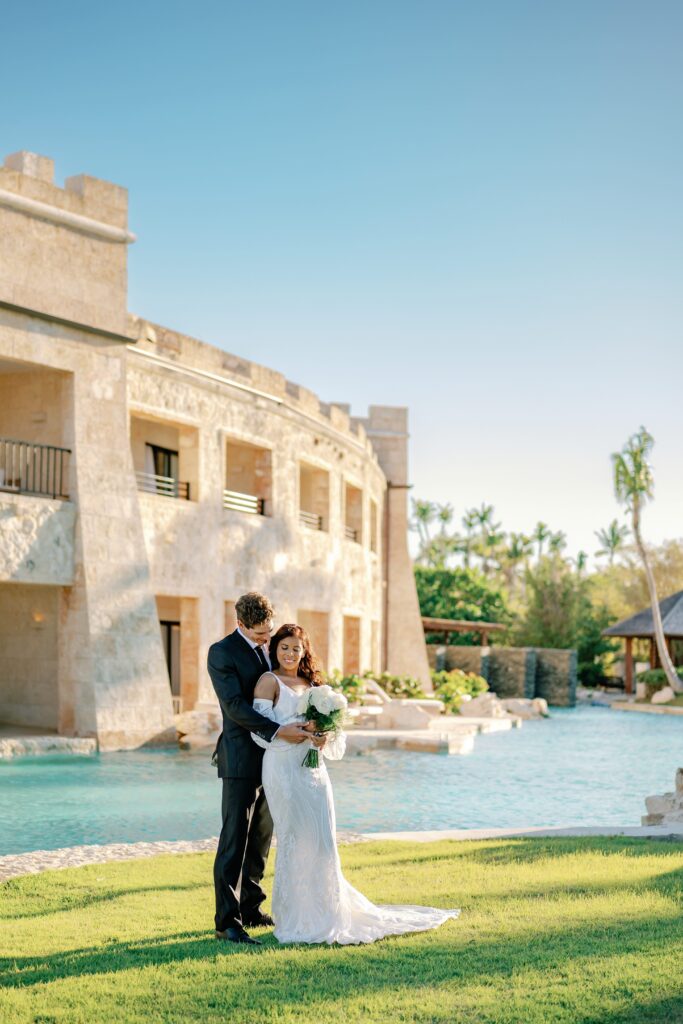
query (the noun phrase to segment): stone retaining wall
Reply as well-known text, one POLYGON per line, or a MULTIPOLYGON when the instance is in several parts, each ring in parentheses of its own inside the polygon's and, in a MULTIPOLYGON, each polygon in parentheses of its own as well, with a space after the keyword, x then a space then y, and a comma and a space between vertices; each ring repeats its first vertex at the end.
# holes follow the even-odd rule
POLYGON ((562 706, 574 706, 576 699, 577 675, 577 654, 576 650, 548 649, 537 649, 535 696, 546 698, 549 705, 562 706))
POLYGON ((501 698, 521 697, 533 698, 535 694, 536 650, 529 648, 491 647, 488 661, 489 667, 488 683, 491 689, 501 698))
POLYGON ((543 697, 549 704, 557 706, 574 706, 577 682, 577 655, 575 650, 549 649, 544 648, 478 647, 454 645, 426 645, 430 667, 450 671, 457 669, 478 674, 487 680, 491 690, 501 698, 522 697, 543 697))

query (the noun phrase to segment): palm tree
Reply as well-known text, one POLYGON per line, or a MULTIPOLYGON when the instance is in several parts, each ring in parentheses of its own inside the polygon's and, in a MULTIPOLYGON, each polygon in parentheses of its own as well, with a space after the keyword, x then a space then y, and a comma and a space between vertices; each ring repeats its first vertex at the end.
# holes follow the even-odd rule
POLYGON ((482 557, 482 571, 485 576, 489 575, 492 561, 500 563, 502 556, 501 547, 505 539, 506 535, 500 528, 501 524, 492 524, 492 529, 486 532, 481 539, 479 551, 482 557))
POLYGON ((439 504, 437 507, 436 517, 440 524, 440 531, 441 535, 445 535, 446 526, 452 521, 454 512, 451 503, 447 503, 445 504, 439 504))
POLYGON ((619 549, 623 547, 624 543, 629 531, 626 525, 619 525, 618 521, 615 517, 607 528, 594 532, 601 546, 596 553, 596 558, 607 554, 609 567, 613 565, 615 556, 619 549))
POLYGON ((586 568, 588 560, 588 553, 583 550, 579 550, 576 557, 575 562, 577 573, 580 575, 582 575, 586 568))
POLYGON ((638 552, 644 567, 651 604, 656 643, 660 661, 670 686, 676 692, 683 692, 683 683, 677 673, 666 645, 655 581, 640 530, 642 505, 653 496, 654 477, 649 459, 655 440, 642 425, 640 430, 630 437, 620 452, 612 455, 615 493, 618 501, 626 506, 631 515, 632 530, 638 552))
POLYGON ((543 543, 549 538, 550 532, 547 524, 539 521, 536 525, 532 534, 532 540, 536 541, 538 545, 538 560, 540 561, 542 554, 543 543))
POLYGON ((567 545, 566 534, 562 531, 558 531, 549 535, 549 552, 559 554, 565 549, 567 545))
POLYGON ((532 539, 524 533, 510 532, 507 548, 502 559, 502 566, 507 585, 511 594, 515 591, 518 578, 518 567, 527 563, 532 550, 532 539))
POLYGON ((470 565, 470 556, 472 548, 472 537, 473 531, 478 521, 476 509, 469 509, 462 518, 462 524, 465 530, 462 549, 463 555, 463 564, 465 568, 469 569, 470 565))
POLYGON ((413 520, 410 527, 418 532, 422 548, 426 548, 430 540, 430 532, 429 527, 436 517, 437 511, 435 504, 432 502, 419 499, 412 499, 413 520))

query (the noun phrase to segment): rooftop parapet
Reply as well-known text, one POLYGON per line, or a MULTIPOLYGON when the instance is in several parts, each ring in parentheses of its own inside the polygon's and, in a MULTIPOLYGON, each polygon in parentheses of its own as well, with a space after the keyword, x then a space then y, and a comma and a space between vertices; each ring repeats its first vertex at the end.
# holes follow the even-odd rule
POLYGON ((118 334, 125 331, 127 298, 127 244, 135 239, 127 230, 127 189, 84 174, 67 178, 64 189, 54 184, 54 164, 51 158, 26 151, 8 155, 0 169, 0 299, 17 306, 118 334))
POLYGON ((345 435, 368 450, 374 451, 366 436, 365 420, 350 417, 350 405, 343 403, 323 403, 313 392, 299 384, 288 380, 277 371, 227 352, 213 345, 130 314, 128 324, 128 333, 137 350, 168 361, 183 369, 214 376, 266 395, 312 419, 319 421, 322 428, 330 428, 345 435))

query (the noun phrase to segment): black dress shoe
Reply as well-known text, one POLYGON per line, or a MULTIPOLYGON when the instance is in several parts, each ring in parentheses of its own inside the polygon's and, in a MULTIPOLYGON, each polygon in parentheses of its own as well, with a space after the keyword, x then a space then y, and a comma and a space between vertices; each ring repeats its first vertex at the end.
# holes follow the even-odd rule
POLYGON ((255 927, 274 927, 274 922, 271 916, 266 913, 258 912, 256 914, 248 918, 244 918, 243 922, 246 926, 255 927))
POLYGON ((246 944, 261 945, 259 941, 250 937, 244 929, 239 927, 231 927, 221 931, 216 930, 215 935, 216 939, 238 943, 246 944))

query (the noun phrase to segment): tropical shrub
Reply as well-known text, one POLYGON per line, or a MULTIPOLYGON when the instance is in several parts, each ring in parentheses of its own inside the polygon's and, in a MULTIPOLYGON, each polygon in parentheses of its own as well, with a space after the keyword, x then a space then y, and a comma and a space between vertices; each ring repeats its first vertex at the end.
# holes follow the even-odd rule
MULTIPOLYGON (((669 684, 664 670, 660 668, 646 670, 637 674, 637 678, 638 682, 645 684, 645 700, 650 701, 653 695, 669 684)), ((683 680, 683 667, 677 667, 676 671, 679 677, 683 680)))
POLYGON ((365 679, 359 675, 355 674, 343 674, 340 670, 336 669, 326 675, 325 681, 332 687, 341 691, 347 699, 350 704, 356 704, 360 702, 365 689, 365 679))
POLYGON ((458 712, 464 696, 469 696, 473 698, 488 690, 488 683, 483 677, 472 672, 467 672, 458 669, 450 671, 432 671, 431 676, 434 689, 434 696, 443 701, 446 707, 446 712, 454 713, 458 712))
POLYGON ((409 676, 397 676, 386 672, 379 674, 368 672, 364 677, 374 679, 383 690, 391 697, 409 698, 424 698, 426 696, 421 683, 417 680, 409 676))
MULTIPOLYGON (((428 617, 477 621, 497 622, 507 624, 511 621, 511 614, 502 593, 479 572, 472 569, 439 569, 415 566, 415 577, 421 615, 428 617)), ((449 636, 448 643, 454 645, 479 645, 479 635, 474 633, 454 633, 449 636)), ((442 642, 442 635, 427 634, 427 642, 442 642)))

